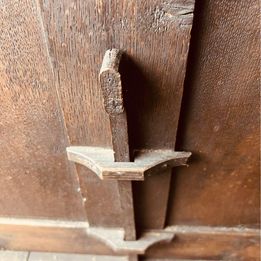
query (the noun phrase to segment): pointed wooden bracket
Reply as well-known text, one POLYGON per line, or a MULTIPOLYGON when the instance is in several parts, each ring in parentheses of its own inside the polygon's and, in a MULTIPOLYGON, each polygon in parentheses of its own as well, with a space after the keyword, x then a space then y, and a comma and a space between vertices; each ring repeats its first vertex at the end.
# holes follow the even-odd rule
MULTIPOLYGON (((96 174, 100 179, 105 180, 131 181, 132 180, 141 181, 145 179, 146 175, 150 175, 163 172, 162 170, 168 169, 177 166, 186 165, 186 163, 191 154, 190 152, 179 152, 168 150, 149 150, 135 151, 135 157, 134 162, 114 162, 114 151, 110 149, 96 147, 80 146, 72 146, 67 148, 68 159, 74 162, 85 166, 96 174)), ((144 232, 138 240, 125 240, 126 229, 117 228, 95 227, 89 227, 86 232, 99 240, 100 240, 110 247, 118 254, 122 254, 135 255, 144 254, 147 248, 156 243, 161 242, 169 242, 173 239, 175 234, 171 232, 163 230, 152 230, 144 232)))
POLYGON ((100 179, 105 180, 133 180, 142 181, 145 179, 145 175, 149 175, 160 172, 165 169, 183 165, 185 165, 187 161, 191 154, 190 152, 180 152, 169 150, 147 150, 135 151, 135 157, 134 162, 115 162, 113 155, 114 153, 112 149, 108 149, 96 147, 78 146, 72 146, 67 148, 68 159, 76 163, 82 164, 95 173, 100 179))

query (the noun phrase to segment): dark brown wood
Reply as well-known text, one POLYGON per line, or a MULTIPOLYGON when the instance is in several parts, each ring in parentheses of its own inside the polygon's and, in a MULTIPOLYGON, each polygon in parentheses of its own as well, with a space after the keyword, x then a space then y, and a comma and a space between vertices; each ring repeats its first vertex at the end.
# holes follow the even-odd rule
MULTIPOLYGON (((133 42, 133 48, 128 52, 129 58, 125 67, 129 72, 123 81, 126 85, 128 91, 127 110, 129 118, 129 129, 131 144, 132 148, 155 149, 174 149, 181 101, 183 90, 183 84, 190 37, 190 31, 192 24, 194 1, 168 1, 155 0, 151 1, 138 1, 136 8, 136 27, 133 42)), ((137 225, 140 228, 162 228, 165 226, 166 212, 166 202, 168 202, 168 198, 171 175, 171 171, 165 171, 161 178, 153 175, 149 177, 142 183, 134 183, 133 188, 137 225), (161 197, 155 197, 155 193, 161 193, 161 197)))
POLYGON ((38 7, 35 1, 23 1, 2 1, 0 7, 0 114, 0 216, 42 218, 52 218, 74 220, 80 220, 85 219, 78 181, 74 167, 69 165, 66 156, 65 149, 68 144, 63 124, 63 119, 56 90, 49 56, 38 7))
MULTIPOLYGON (((130 146, 134 149, 174 149, 192 21, 194 1, 186 0, 143 0, 137 1, 117 0, 85 1, 55 0, 25 1, 4 0, 0 8, 0 119, 1 140, 0 145, 0 215, 26 217, 83 220, 84 216, 78 183, 73 166, 68 164, 65 155, 65 148, 68 144, 107 147, 112 147, 109 118, 103 109, 102 94, 98 80, 98 74, 104 51, 112 47, 122 49, 125 53, 122 71, 127 72, 121 80, 128 91, 126 105, 129 121, 130 146), (65 118, 66 129, 62 125, 65 118), (60 103, 64 113, 60 109, 60 103)), ((172 182, 167 224, 176 225, 176 238, 170 245, 162 244, 153 247, 146 253, 149 257, 166 258, 255 261, 259 259, 259 230, 244 227, 259 228, 260 224, 259 128, 259 16, 257 0, 221 1, 197 1, 191 54, 179 131, 177 149, 192 151, 194 155, 189 168, 177 171, 172 182), (200 227, 179 227, 183 224, 192 225, 211 225, 208 229, 200 227), (216 229, 212 226, 223 226, 216 229)), ((84 252, 98 254, 114 253, 100 242, 86 236, 86 226, 78 227, 74 221, 70 227, 16 224, 0 224, 0 245, 4 248, 27 250, 84 252)), ((118 185, 115 181, 100 181, 97 175, 77 166, 89 222, 93 225, 100 226, 123 227, 124 216, 118 211, 121 207, 118 185)), ((166 207, 162 202, 168 198, 170 173, 166 173, 163 180, 160 175, 152 176, 143 184, 134 184, 134 191, 139 227, 155 228, 164 227, 166 207)))
MULTIPOLYGON (((60 94, 65 121, 70 143, 74 145, 89 145, 106 147, 111 146, 109 123, 109 119, 104 110, 103 106, 101 89, 98 80, 98 75, 105 50, 108 48, 100 31, 98 35, 94 34, 94 27, 99 9, 99 3, 95 1, 77 1, 72 3, 72 1, 50 1, 40 0, 43 22, 47 34, 50 53, 53 63, 55 80, 60 94)), ((108 181, 105 183, 84 167, 77 166, 78 173, 81 185, 81 190, 82 194, 85 199, 85 206, 86 210, 93 209, 87 213, 88 220, 92 225, 103 226, 105 223, 111 226, 121 227, 122 223, 121 213, 117 213, 121 203, 117 198, 118 190, 116 181, 108 181), (106 208, 107 217, 101 214, 106 208), (99 191, 99 200, 97 197, 97 191, 99 191)))
POLYGON ((260 120, 259 114, 260 106, 259 94, 260 90, 260 72, 259 68, 260 58, 259 12, 258 1, 216 1, 208 0, 198 4, 195 16, 195 29, 192 35, 192 47, 184 99, 183 112, 181 116, 178 150, 189 150, 193 152, 189 168, 178 170, 173 181, 168 224, 180 224, 226 226, 236 226, 259 227, 260 223, 260 152, 259 148, 260 140, 259 126, 260 120))
MULTIPOLYGON (((255 229, 234 228, 212 227, 198 227, 178 226, 169 228, 177 233, 172 243, 168 244, 157 244, 151 247, 144 257, 157 258, 184 259, 203 260, 258 261, 260 256, 260 239, 259 230, 255 229)), ((52 222, 40 221, 34 225, 23 222, 18 219, 12 223, 7 224, 1 220, 0 231, 0 247, 3 249, 40 251, 74 253, 80 253, 106 255, 114 255, 114 253, 104 244, 92 237, 87 236, 85 223, 69 222, 58 225, 59 221, 52 222)))
POLYGON ((233 228, 193 227, 177 227, 173 229, 176 231, 176 236, 171 245, 163 244, 156 246, 148 251, 146 256, 162 258, 176 258, 192 260, 214 260, 245 261, 260 261, 260 231, 256 229, 252 230, 245 230, 241 228, 233 228))
MULTIPOLYGON (((119 67, 121 56, 120 50, 114 49, 107 50, 104 56, 99 76, 101 87, 103 93, 104 105, 106 111, 109 115, 112 140, 112 146, 114 153, 114 162, 130 162, 130 157, 128 131, 127 116, 124 107, 123 94, 122 96, 123 91, 121 83, 121 76, 119 72, 119 67)), ((124 240, 136 240, 136 233, 133 198, 132 185, 132 181, 118 181, 118 188, 120 204, 123 218, 123 226, 125 231, 124 240)), ((137 260, 138 258, 134 256, 132 259, 137 260)), ((104 224, 105 228, 106 224, 104 224)))
POLYGON ((110 115, 110 122, 112 137, 112 145, 114 152, 114 158, 116 162, 129 162, 130 160, 130 154, 128 134, 127 117, 125 110, 124 112, 117 115, 110 115))
POLYGON ((167 214, 167 210, 168 204, 166 204, 169 194, 171 171, 169 168, 153 174, 153 179, 149 177, 145 179, 146 186, 139 185, 139 182, 134 181, 135 190, 134 197, 134 202, 136 203, 135 208, 137 215, 136 214, 137 223, 139 228, 143 227, 159 228, 163 228, 165 225, 165 218, 167 214), (155 209, 155 202, 157 203, 156 206, 160 206, 159 205, 161 201, 161 206, 159 210, 159 207, 157 212, 155 209), (154 189, 154 193, 149 193, 152 188, 154 189), (158 188, 156 183, 160 184, 158 188), (145 212, 144 206, 146 206, 146 210, 145 212), (165 177, 166 175, 169 179, 165 177))
POLYGON ((105 111, 108 113, 110 121, 110 126, 112 141, 112 147, 114 151, 114 160, 117 162, 130 162, 130 156, 129 145, 128 130, 127 117, 126 112, 124 108, 123 91, 121 80, 121 76, 119 72, 119 67, 122 54, 120 50, 116 49, 111 49, 106 51, 104 56, 99 75, 99 79, 103 95, 104 105, 105 111))
MULTIPOLYGON (((115 48, 125 51, 125 61, 122 70, 126 73, 121 81, 128 91, 126 104, 129 120, 131 148, 158 149, 174 149, 176 133, 185 73, 186 61, 188 51, 194 1, 188 0, 163 1, 159 0, 141 1, 116 0, 88 1, 77 0, 73 4, 70 0, 58 1, 50 1, 40 0, 45 29, 48 35, 50 52, 54 62, 54 72, 59 88, 68 134, 72 145, 82 145, 106 147, 111 146, 109 119, 103 108, 102 95, 98 79, 98 74, 105 50, 115 48)), ((92 173, 79 166, 77 167, 83 195, 87 198, 85 204, 87 212, 89 222, 100 227, 107 223, 113 226, 122 226, 120 214, 116 215, 120 204, 117 200, 117 184, 113 182, 102 182, 92 173), (108 212, 107 216, 100 215, 105 208, 108 212), (93 196, 99 190, 99 196, 93 196)), ((144 212, 151 216, 156 212, 163 213, 160 218, 160 227, 164 227, 165 219, 165 204, 162 204, 163 199, 157 198, 152 202, 141 205, 142 212, 136 213, 141 227, 158 227, 158 220, 146 219, 142 218, 144 212)), ((163 178, 140 185, 138 198, 147 197, 155 194, 155 188, 167 191, 170 178, 170 173, 163 178)), ((135 183, 134 194, 137 189, 135 183)))
POLYGON ((122 54, 120 50, 116 49, 111 49, 106 51, 104 56, 99 75, 99 79, 103 95, 105 111, 110 115, 115 115, 120 114, 124 112, 123 95, 121 80, 121 76, 119 70, 120 61, 122 54))
POLYGON ((132 182, 130 181, 118 181, 118 188, 121 208, 119 209, 122 211, 123 215, 122 215, 124 220, 123 222, 125 233, 124 239, 127 240, 136 240, 136 230, 135 221, 134 210, 133 197, 132 182))

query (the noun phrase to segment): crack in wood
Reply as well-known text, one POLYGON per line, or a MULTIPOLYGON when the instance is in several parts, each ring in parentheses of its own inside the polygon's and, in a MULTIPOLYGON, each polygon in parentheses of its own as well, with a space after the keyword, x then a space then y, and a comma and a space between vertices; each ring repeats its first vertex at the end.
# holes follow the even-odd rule
POLYGON ((147 14, 140 18, 140 23, 145 31, 149 31, 152 30, 158 33, 163 33, 174 27, 187 28, 191 27, 193 18, 193 13, 194 7, 193 3, 189 3, 185 4, 182 0, 181 3, 167 1, 162 3, 161 5, 155 7, 151 12, 147 12, 147 14))

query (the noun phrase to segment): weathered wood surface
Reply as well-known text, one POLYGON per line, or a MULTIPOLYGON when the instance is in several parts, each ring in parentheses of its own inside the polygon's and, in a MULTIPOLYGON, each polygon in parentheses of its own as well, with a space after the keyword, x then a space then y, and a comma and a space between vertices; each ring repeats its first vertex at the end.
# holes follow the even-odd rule
MULTIPOLYGON (((189 34, 194 1, 97 1, 41 0, 40 4, 43 20, 43 28, 35 2, 25 1, 4 1, 1 6, 0 62, 1 114, 1 160, 1 195, 0 215, 39 216, 82 219, 83 215, 79 205, 77 180, 70 176, 63 152, 68 143, 64 134, 55 87, 60 95, 70 142, 75 145, 111 146, 108 118, 103 110, 102 97, 97 77, 104 52, 108 47, 122 48, 127 54, 123 71, 129 71, 122 80, 129 88, 127 107, 129 114, 131 144, 132 148, 174 148, 180 101, 189 41, 189 34), (51 57, 48 56, 42 29, 45 29, 51 57)), ((173 181, 168 224, 192 224, 232 226, 259 226, 259 184, 258 79, 259 36, 258 31, 258 1, 217 1, 198 1, 193 41, 182 116, 177 148, 196 152, 189 169, 179 171, 173 181)), ((172 244, 156 246, 148 251, 149 256, 179 257, 192 259, 259 260, 259 231, 248 234, 244 228, 236 233, 179 233, 172 244)), ((0 244, 3 248, 65 251, 112 254, 110 250, 100 243, 86 237, 85 228, 55 228, 6 225, 0 224, 0 244)), ((86 210, 91 209, 97 202, 96 192, 100 191, 98 208, 88 213, 89 221, 96 225, 109 224, 113 226, 121 224, 122 216, 116 212, 120 207, 120 202, 116 200, 117 184, 113 181, 102 182, 92 173, 86 174, 84 168, 78 167, 83 194, 87 195, 86 210), (107 217, 101 215, 107 205, 107 217)), ((164 209, 161 203, 163 197, 167 198, 169 178, 163 180, 158 174, 141 186, 134 184, 139 211, 137 215, 142 227, 161 227, 165 219, 156 208, 164 209), (155 188, 160 186, 164 187, 155 194, 155 188)))
POLYGON ((65 149, 68 144, 64 129, 62 115, 60 110, 51 66, 38 7, 35 1, 15 1, 3 0, 0 5, 0 141, 0 216, 43 218, 55 218, 75 220, 79 220, 84 218, 78 181, 74 170, 70 168, 65 153, 65 149))
MULTIPOLYGON (((116 254, 122 255, 126 255, 130 256, 130 261, 138 260, 138 255, 144 254, 147 249, 158 243, 170 243, 173 239, 175 235, 173 231, 167 230, 148 230, 143 232, 137 240, 133 240, 132 238, 126 240, 126 230, 124 231, 123 229, 101 228, 90 227, 88 230, 88 236, 92 236, 100 240, 105 244, 109 246, 116 254)), ((130 237, 130 234, 127 235, 130 237)))
MULTIPOLYGON (((125 55, 123 68, 119 68, 125 73, 122 82, 128 91, 126 105, 129 119, 130 143, 131 148, 154 149, 174 149, 181 100, 183 89, 183 84, 192 23, 194 0, 160 1, 162 0, 140 1, 114 0, 90 1, 50 1, 40 0, 45 29, 48 36, 50 51, 54 64, 54 71, 59 87, 69 138, 72 145, 82 145, 107 147, 111 146, 109 119, 103 108, 102 96, 98 80, 98 75, 104 53, 107 49, 116 48, 124 51, 125 55)), ((121 226, 122 217, 115 215, 120 204, 117 200, 117 185, 114 181, 105 183, 101 181, 92 173, 81 167, 77 167, 81 183, 81 189, 86 199, 86 209, 93 209, 88 214, 88 221, 94 225, 110 224, 112 226, 121 226), (108 216, 102 216, 101 212, 107 208, 108 216), (94 196, 96 191, 101 191, 98 198, 94 196)), ((141 227, 164 227, 166 207, 162 202, 163 198, 155 198, 153 202, 146 202, 140 199, 138 208, 143 210, 136 215, 141 227), (158 212, 157 219, 143 219, 144 212, 151 216, 158 212)), ((165 173, 164 178, 153 181, 154 177, 142 184, 135 184, 134 191, 140 191, 139 199, 147 195, 155 195, 155 187, 165 191, 165 201, 167 200, 170 174, 165 173)))
POLYGON ((180 128, 178 150, 192 150, 192 155, 190 167, 186 169, 181 169, 174 175, 177 179, 173 180, 168 224, 212 225, 217 226, 237 226, 260 227, 260 169, 259 148, 260 140, 259 125, 260 121, 259 112, 260 72, 259 68, 260 58, 260 43, 259 24, 260 16, 258 1, 241 0, 237 1, 209 1, 199 1, 195 15, 195 26, 192 34, 191 53, 186 85, 180 128))
MULTIPOLYGON (((121 76, 119 72, 119 67, 121 59, 121 51, 117 49, 110 49, 105 52, 99 76, 100 83, 103 94, 104 106, 105 111, 109 114, 111 135, 112 139, 111 162, 120 162, 123 164, 130 161, 130 154, 128 132, 127 116, 124 108, 123 91, 121 83, 121 76)), ((132 186, 131 181, 122 180, 118 180, 118 195, 121 207, 117 212, 122 212, 124 235, 124 240, 136 240, 136 232, 133 197, 132 186)), ((139 259, 135 255, 129 258, 129 261, 135 261, 139 259)), ((104 215, 106 215, 106 211, 104 211, 104 215)), ((107 227, 105 223, 103 227, 107 227)))
MULTIPOLYGON (((173 260, 175 258, 195 260, 213 260, 236 261, 255 261, 259 260, 260 252, 260 231, 256 229, 235 228, 211 227, 201 227, 176 226, 167 228, 175 232, 175 239, 170 243, 153 245, 147 252, 145 256, 152 258, 169 258, 173 260)), ((49 221, 42 224, 28 225, 24 222, 20 222, 17 218, 17 223, 9 224, 0 220, 0 247, 3 249, 40 251, 75 253, 83 253, 105 255, 113 255, 113 252, 104 244, 92 237, 88 237, 86 231, 86 227, 83 223, 69 222, 65 225, 48 226, 49 221)))
POLYGON ((83 165, 94 172, 100 179, 131 180, 138 180, 142 181, 154 174, 162 174, 167 169, 174 167, 185 165, 191 154, 190 152, 180 152, 168 150, 154 150, 152 151, 148 150, 134 151, 135 158, 134 162, 114 162, 114 152, 112 149, 108 149, 96 147, 82 146, 71 146, 67 148, 68 159, 72 161, 83 165))
MULTIPOLYGON (((120 50, 116 49, 110 49, 105 52, 99 75, 99 79, 103 95, 104 105, 105 110, 110 116, 113 115, 117 116, 119 114, 123 113, 124 111, 123 91, 121 81, 121 76, 119 72, 119 67, 122 54, 120 50)), ((128 141, 128 136, 127 139, 128 141)), ((129 153, 124 153, 127 154, 129 153)))

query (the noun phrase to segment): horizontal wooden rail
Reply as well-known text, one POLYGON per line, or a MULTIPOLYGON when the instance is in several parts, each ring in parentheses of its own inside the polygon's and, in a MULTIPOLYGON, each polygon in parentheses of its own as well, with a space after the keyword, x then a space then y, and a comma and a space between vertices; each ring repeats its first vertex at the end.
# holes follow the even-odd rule
MULTIPOLYGON (((233 227, 235 228, 194 226, 171 226, 166 229, 175 232, 175 237, 171 243, 162 243, 152 246, 146 253, 146 257, 153 258, 169 258, 219 260, 241 260, 245 261, 258 260, 259 256, 260 240, 260 230, 256 229, 233 227)), ((92 237, 87 234, 88 224, 87 222, 58 221, 42 220, 16 219, 0 218, 0 248, 14 250, 64 252, 94 254, 106 255, 110 254, 114 255, 113 251, 100 241, 92 237)))

